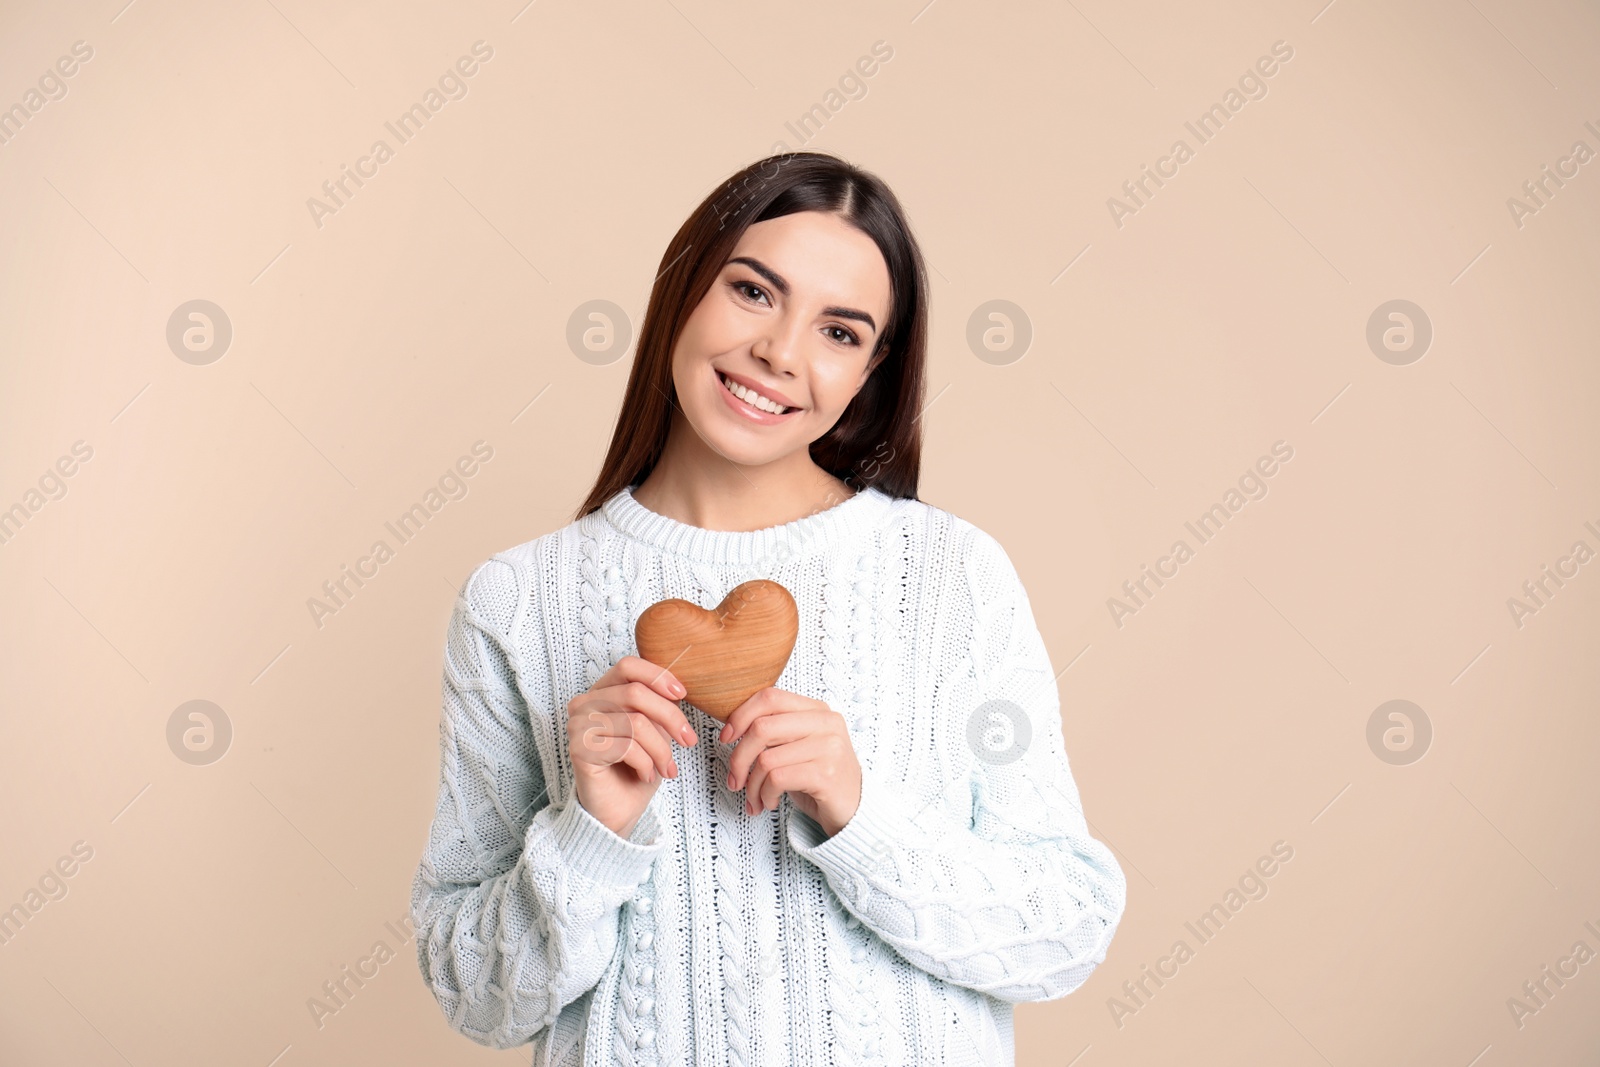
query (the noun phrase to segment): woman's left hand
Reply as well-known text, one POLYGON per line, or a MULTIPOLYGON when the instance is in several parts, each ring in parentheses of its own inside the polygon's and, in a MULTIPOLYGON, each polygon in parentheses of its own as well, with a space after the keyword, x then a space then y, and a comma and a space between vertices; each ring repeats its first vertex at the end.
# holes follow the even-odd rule
POLYGON ((746 812, 753 815, 777 806, 779 795, 789 792, 793 805, 818 822, 830 837, 848 824, 858 808, 861 795, 862 772, 842 716, 823 702, 770 686, 754 694, 732 712, 718 738, 724 743, 738 742, 730 759, 729 789, 747 789, 746 812))

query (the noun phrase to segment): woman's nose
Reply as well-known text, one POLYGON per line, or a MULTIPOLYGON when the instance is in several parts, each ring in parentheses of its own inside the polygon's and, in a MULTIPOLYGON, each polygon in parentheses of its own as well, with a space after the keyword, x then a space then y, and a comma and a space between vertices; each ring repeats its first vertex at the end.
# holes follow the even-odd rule
POLYGON ((798 357, 798 340, 794 335, 794 330, 786 325, 774 324, 772 328, 755 341, 752 347, 752 355, 768 365, 774 374, 792 377, 798 357))

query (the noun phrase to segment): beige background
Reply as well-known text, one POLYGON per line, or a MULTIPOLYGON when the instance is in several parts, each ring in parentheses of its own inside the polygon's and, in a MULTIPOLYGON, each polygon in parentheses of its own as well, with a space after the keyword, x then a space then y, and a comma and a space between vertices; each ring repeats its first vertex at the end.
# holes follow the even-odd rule
POLYGON ((111 2, 0 8, 0 108, 18 103, 78 40, 94 53, 0 150, 0 508, 18 504, 79 440, 94 453, 0 550, 5 719, 0 909, 23 903, 62 856, 75 873, 0 951, 0 1060, 7 1064, 428 1064, 526 1061, 453 1034, 423 986, 410 943, 319 1029, 306 1003, 403 918, 435 797, 442 633, 459 583, 486 556, 565 524, 598 469, 633 353, 595 366, 567 346, 567 320, 586 301, 613 300, 637 327, 664 243, 703 194, 775 145, 824 147, 879 173, 903 198, 934 271, 924 498, 993 532, 1019 566, 1060 679, 1069 750, 1091 824, 1125 864, 1129 909, 1104 964, 1073 996, 1018 1009, 1019 1064, 1573 1064, 1600 1051, 1600 963, 1589 962, 1519 1027, 1506 1002, 1581 942, 1600 953, 1596 694, 1600 564, 1591 561, 1518 627, 1506 602, 1580 540, 1600 551, 1596 346, 1600 161, 1589 162, 1519 227, 1506 201, 1582 142, 1600 152, 1600 8, 1592 0, 1188 5, 911 3, 793 7, 705 3, 241 4, 111 2), (1106 605, 1250 468, 1280 439, 1295 451, 1253 500, 1120 628, 1106 605), (315 623, 306 604, 481 439, 494 456, 338 613, 315 623), (320 228, 305 203, 375 140, 479 39, 494 56, 320 228), (1278 40, 1294 50, 1254 99, 1119 228, 1106 202, 1159 157, 1278 40), (1423 308, 1434 338, 1420 360, 1393 366, 1367 345, 1368 317, 1395 298, 1423 308), (1423 759, 1395 766, 1368 747, 1368 718, 1389 699, 1414 701, 1433 728, 1423 759), (211 700, 233 726, 224 759, 199 767, 178 759, 165 731, 177 707, 211 700), (223 308, 234 335, 221 359, 195 366, 167 345, 168 318, 194 298, 223 308), (994 298, 1020 306, 1034 334, 1022 358, 986 363, 965 340, 973 311, 994 298), (1280 840, 1294 855, 1207 945, 1186 930, 1280 840), (1108 1002, 1184 938, 1195 954, 1120 1026, 1108 1002), (878 40, 894 51, 851 98, 827 95, 878 40), (803 138, 787 127, 816 104, 828 118, 803 138))

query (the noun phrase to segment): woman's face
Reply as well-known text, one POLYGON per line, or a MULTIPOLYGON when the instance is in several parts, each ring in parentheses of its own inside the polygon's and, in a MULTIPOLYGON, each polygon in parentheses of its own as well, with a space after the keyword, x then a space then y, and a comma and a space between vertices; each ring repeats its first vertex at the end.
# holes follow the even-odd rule
POLYGON ((887 265, 872 238, 834 215, 807 210, 752 224, 743 234, 714 283, 686 322, 673 354, 672 371, 679 404, 690 425, 710 447, 740 465, 760 466, 807 447, 835 424, 877 363, 870 358, 887 323, 891 294, 887 265), (726 381, 745 394, 743 399, 730 390, 726 381))

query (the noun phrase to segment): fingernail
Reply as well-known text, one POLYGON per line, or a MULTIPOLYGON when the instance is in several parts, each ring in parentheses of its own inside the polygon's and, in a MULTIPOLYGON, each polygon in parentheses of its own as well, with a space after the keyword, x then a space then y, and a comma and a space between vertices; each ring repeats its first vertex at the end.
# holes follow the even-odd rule
POLYGON ((730 771, 727 781, 727 788, 730 790, 736 789, 735 785, 734 774, 730 771))
POLYGON ((680 736, 685 744, 693 744, 696 740, 696 734, 686 722, 680 730, 680 736))
POLYGON ((670 685, 670 689, 673 693, 681 698, 686 692, 685 687, 680 683, 674 680, 670 685))
POLYGON ((678 766, 675 761, 671 764, 670 771, 671 776, 675 778, 680 774, 678 766))

